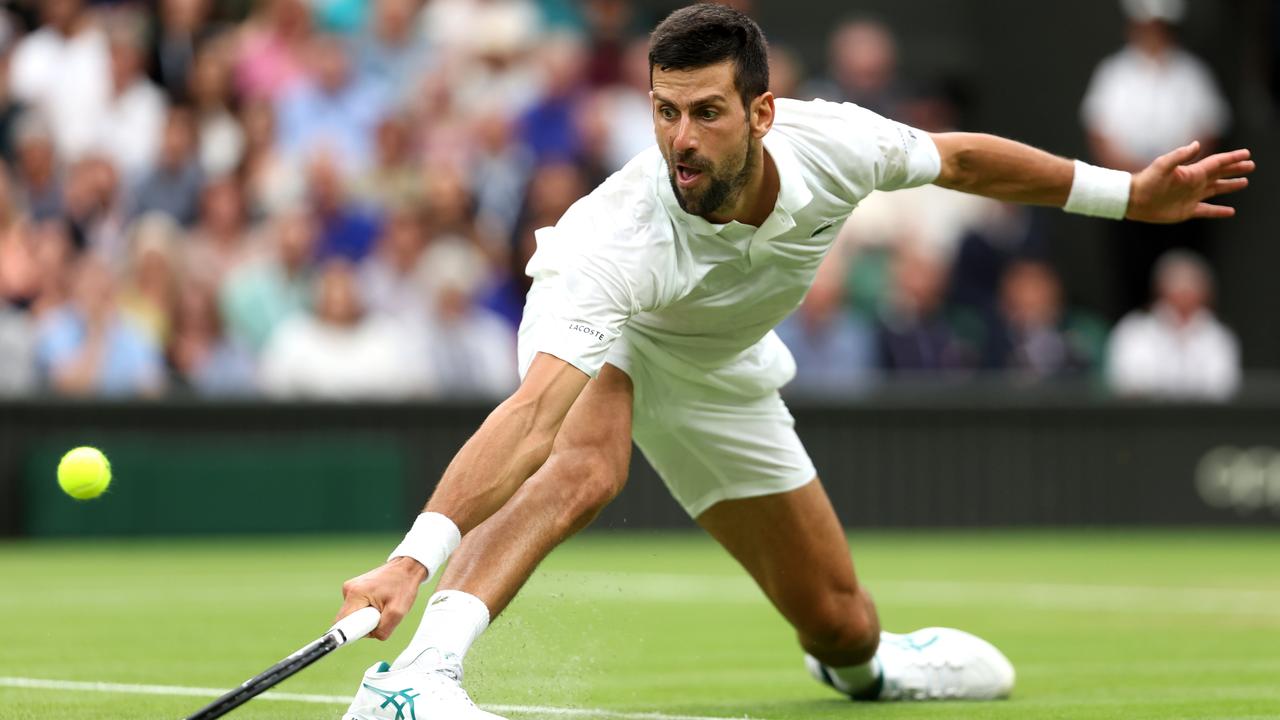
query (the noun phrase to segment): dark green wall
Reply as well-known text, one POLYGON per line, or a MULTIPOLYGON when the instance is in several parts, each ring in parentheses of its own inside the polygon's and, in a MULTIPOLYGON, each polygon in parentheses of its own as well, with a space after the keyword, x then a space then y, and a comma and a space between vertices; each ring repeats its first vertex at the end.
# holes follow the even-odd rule
MULTIPOLYGON (((960 391, 868 399, 852 407, 793 406, 797 427, 845 523, 853 527, 1280 524, 1280 396, 1220 406, 1140 405, 1076 396, 1026 394, 975 387, 960 391)), ((448 462, 485 416, 486 408, 457 406, 106 404, 0 404, 0 534, 89 535, 392 531, 403 528, 418 511, 448 462), (116 481, 103 499, 77 503, 59 492, 53 475, 60 452, 80 444, 97 445, 113 460, 116 481)), ((628 487, 596 524, 608 528, 690 527, 691 523, 637 452, 628 487)))

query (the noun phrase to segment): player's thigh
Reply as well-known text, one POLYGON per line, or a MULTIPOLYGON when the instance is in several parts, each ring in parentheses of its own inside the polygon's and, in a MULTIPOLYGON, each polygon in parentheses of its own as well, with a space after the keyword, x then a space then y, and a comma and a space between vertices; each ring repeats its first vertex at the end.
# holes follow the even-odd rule
POLYGON ((846 629, 852 615, 866 613, 865 624, 874 631, 874 611, 859 586, 843 529, 820 481, 816 479, 797 489, 777 494, 722 501, 708 508, 696 521, 730 552, 754 578, 780 612, 803 633, 811 629, 819 633, 829 633, 833 627, 846 629))

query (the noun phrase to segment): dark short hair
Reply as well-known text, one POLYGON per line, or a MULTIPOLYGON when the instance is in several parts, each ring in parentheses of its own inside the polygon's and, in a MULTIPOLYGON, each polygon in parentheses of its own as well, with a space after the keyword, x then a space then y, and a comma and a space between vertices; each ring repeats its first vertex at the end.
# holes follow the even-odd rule
POLYGON ((691 70, 709 66, 732 59, 735 66, 734 84, 746 108, 754 98, 769 90, 769 72, 767 42, 759 26, 748 16, 734 9, 714 3, 699 3, 676 10, 658 25, 651 35, 649 57, 651 85, 654 67, 664 70, 691 70))

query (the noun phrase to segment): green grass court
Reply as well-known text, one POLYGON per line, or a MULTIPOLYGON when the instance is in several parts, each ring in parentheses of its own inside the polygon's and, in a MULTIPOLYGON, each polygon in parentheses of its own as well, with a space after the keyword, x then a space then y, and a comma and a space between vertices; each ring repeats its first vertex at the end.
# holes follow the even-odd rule
MULTIPOLYGON (((710 540, 698 534, 597 534, 576 539, 551 556, 518 601, 479 642, 468 659, 468 685, 479 704, 514 718, 578 718, 668 720, 675 718, 988 718, 1245 719, 1280 718, 1280 532, 1104 532, 857 533, 850 538, 861 574, 878 599, 886 628, 899 631, 947 624, 982 634, 1006 651, 1020 671, 1015 699, 995 704, 874 705, 845 703, 806 676, 788 629, 732 561, 710 540)), ((182 717, 209 702, 206 697, 147 693, 126 686, 106 693, 74 686, 18 687, 29 679, 156 686, 157 693, 234 686, 323 631, 339 605, 339 584, 383 557, 396 538, 327 538, 148 541, 13 541, 0 543, 0 614, 6 619, 0 649, 0 718, 15 720, 182 717)), ((282 693, 347 697, 368 663, 396 655, 417 623, 413 617, 390 646, 368 640, 337 652, 278 688, 282 693)), ((336 719, 345 707, 314 696, 310 702, 258 699, 230 716, 241 720, 336 719)))

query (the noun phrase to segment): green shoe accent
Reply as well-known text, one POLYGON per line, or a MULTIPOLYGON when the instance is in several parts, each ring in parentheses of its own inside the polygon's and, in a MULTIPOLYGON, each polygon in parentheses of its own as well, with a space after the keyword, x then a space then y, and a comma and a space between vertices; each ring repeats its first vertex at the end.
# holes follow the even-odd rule
POLYGON ((384 701, 379 709, 383 709, 390 705, 396 709, 397 713, 394 720, 416 720, 415 699, 421 694, 410 694, 413 688, 408 688, 398 691, 389 691, 378 688, 363 682, 362 686, 382 697, 384 701), (409 712, 408 716, 404 715, 406 707, 409 712))
POLYGON ((391 665, 383 660, 379 665, 377 672, 382 673, 389 672, 391 669, 391 665))

